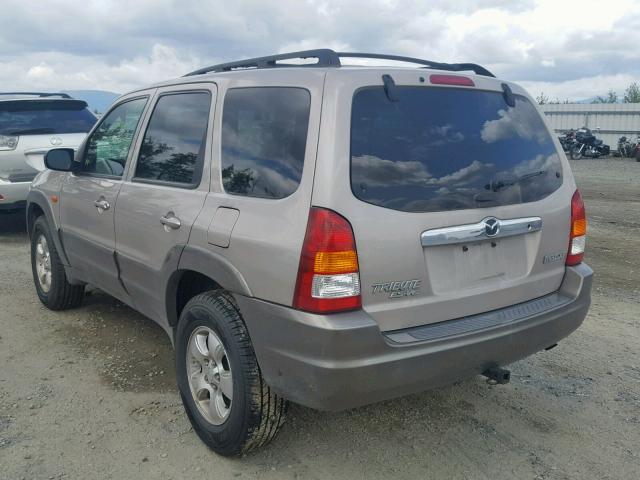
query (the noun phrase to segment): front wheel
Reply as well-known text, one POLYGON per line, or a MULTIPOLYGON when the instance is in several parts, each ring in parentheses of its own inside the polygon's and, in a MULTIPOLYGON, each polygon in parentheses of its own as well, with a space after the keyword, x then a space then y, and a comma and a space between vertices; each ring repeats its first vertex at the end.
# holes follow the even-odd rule
POLYGON ((262 377, 249 335, 243 320, 232 296, 223 290, 214 290, 197 295, 189 301, 182 311, 176 333, 176 366, 178 386, 186 412, 195 431, 204 443, 217 453, 226 456, 239 455, 264 445, 274 438, 284 422, 288 405, 286 401, 273 393, 262 377))
POLYGON ((84 285, 73 285, 68 282, 64 268, 57 251, 48 225, 44 217, 40 216, 35 220, 31 236, 31 253, 32 273, 37 294, 42 303, 51 310, 63 310, 76 307, 82 302, 84 295, 84 285))
POLYGON ((577 160, 581 159, 583 155, 582 150, 579 146, 575 146, 571 148, 570 155, 571 159, 576 160, 577 160))

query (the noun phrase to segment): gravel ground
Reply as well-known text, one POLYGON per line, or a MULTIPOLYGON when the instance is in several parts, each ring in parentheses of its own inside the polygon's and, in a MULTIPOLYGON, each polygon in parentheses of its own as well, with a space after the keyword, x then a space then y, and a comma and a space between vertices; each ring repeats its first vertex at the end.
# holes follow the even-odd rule
POLYGON ((554 349, 512 365, 512 383, 505 386, 489 386, 480 376, 450 387, 340 413, 323 413, 293 405, 286 427, 270 446, 242 459, 224 459, 207 450, 191 429, 176 392, 172 349, 159 326, 96 290, 78 310, 60 313, 48 312, 38 302, 31 280, 27 238, 21 216, 0 215, 0 479, 258 478, 262 479, 299 478, 356 478, 636 479, 640 478, 640 163, 621 160, 584 160, 571 163, 586 201, 590 223, 587 260, 597 272, 592 308, 584 326, 554 349))

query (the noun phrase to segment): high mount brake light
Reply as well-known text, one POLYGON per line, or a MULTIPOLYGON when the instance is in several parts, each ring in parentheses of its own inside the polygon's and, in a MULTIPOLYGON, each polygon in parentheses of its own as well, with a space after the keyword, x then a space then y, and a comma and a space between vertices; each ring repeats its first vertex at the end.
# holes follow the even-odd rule
POLYGON ((583 260, 586 240, 587 222, 584 203, 578 190, 576 190, 571 201, 571 226, 569 243, 569 247, 566 260, 566 265, 570 266, 580 264, 583 260))
POLYGON ((307 228, 300 259, 299 269, 293 303, 294 308, 315 313, 333 313, 352 310, 361 308, 360 283, 358 261, 353 231, 348 221, 337 213, 326 209, 311 207, 307 228))
POLYGON ((434 74, 429 77, 431 84, 449 85, 474 87, 475 85, 472 79, 467 77, 456 75, 450 75, 434 74))

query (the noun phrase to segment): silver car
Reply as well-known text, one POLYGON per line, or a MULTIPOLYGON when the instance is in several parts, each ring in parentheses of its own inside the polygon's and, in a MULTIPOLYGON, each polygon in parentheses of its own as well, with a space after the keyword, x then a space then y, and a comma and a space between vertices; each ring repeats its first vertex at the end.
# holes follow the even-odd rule
POLYGON ((14 92, 0 94, 0 211, 14 210, 25 207, 30 184, 37 174, 44 169, 44 155, 49 149, 63 146, 76 149, 96 122, 96 118, 87 108, 86 101, 72 99, 69 95, 62 93, 14 92))
POLYGON ((29 194, 27 214, 36 292, 46 306, 57 311, 79 305, 86 285, 93 284, 160 324, 175 345, 178 388, 195 431, 210 448, 223 455, 238 455, 269 442, 284 423, 288 400, 325 411, 346 409, 436 387, 480 373, 501 384, 510 379, 505 365, 553 346, 580 326, 589 309, 592 271, 583 261, 586 233, 585 209, 564 153, 530 96, 518 85, 498 79, 476 64, 445 64, 404 57, 313 50, 217 65, 123 95, 103 117, 74 156, 73 149, 53 149, 45 156, 48 169, 36 178, 29 194), (414 67, 348 67, 340 62, 345 56, 412 62, 414 67))

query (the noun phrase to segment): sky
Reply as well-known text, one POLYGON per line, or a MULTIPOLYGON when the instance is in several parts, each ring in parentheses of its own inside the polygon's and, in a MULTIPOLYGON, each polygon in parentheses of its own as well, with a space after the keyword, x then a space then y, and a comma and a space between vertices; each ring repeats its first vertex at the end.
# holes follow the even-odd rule
POLYGON ((578 100, 606 94, 611 88, 621 95, 631 82, 640 80, 640 0, 421 0, 226 0, 167 0, 2 0, 2 15, 0 19, 0 91, 97 89, 123 93, 135 88, 183 74, 203 66, 231 60, 311 48, 332 48, 343 51, 360 51, 406 55, 446 62, 476 62, 486 67, 499 77, 520 83, 535 97, 542 91, 552 100, 578 100))

